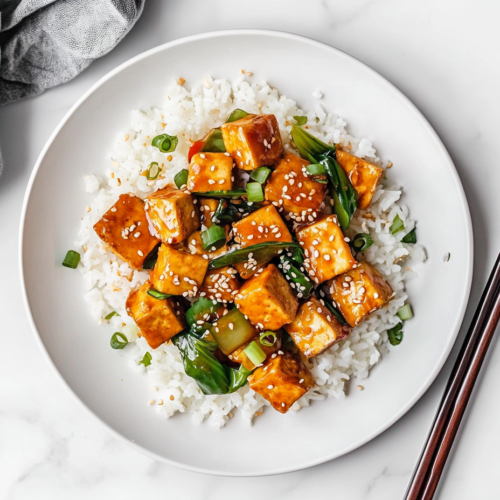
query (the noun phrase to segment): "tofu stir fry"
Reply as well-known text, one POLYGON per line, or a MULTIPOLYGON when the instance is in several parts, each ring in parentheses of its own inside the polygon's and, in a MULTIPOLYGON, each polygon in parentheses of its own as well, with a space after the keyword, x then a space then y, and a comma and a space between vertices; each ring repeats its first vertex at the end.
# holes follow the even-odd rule
MULTIPOLYGON (((315 386, 309 360, 350 335, 351 330, 375 311, 385 306, 394 295, 390 285, 372 265, 357 258, 371 245, 369 234, 359 233, 352 241, 344 235, 356 210, 368 208, 384 170, 333 145, 327 145, 296 124, 291 130, 295 152, 285 151, 275 115, 253 115, 237 108, 226 122, 192 145, 188 155, 189 169, 177 173, 174 184, 150 194, 143 200, 132 194, 123 194, 94 226, 95 232, 114 253, 134 269, 150 270, 149 280, 129 295, 125 307, 152 350, 167 342, 173 342, 181 353, 186 373, 196 381, 204 394, 228 394, 247 384, 270 403, 278 412, 286 413, 296 401, 315 386)), ((153 145, 165 152, 174 150, 178 139, 164 134, 153 139, 153 145)), ((147 177, 157 175, 157 165, 151 164, 147 177)))

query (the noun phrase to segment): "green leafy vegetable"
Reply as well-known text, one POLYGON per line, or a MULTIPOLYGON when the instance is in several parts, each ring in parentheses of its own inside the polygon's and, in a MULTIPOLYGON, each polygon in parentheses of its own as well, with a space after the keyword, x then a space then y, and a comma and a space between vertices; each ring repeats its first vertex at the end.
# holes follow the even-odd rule
POLYGON ((143 358, 138 364, 142 364, 146 367, 150 365, 151 363, 152 357, 150 353, 148 352, 147 351, 143 358))
POLYGON ((118 332, 115 332, 112 336, 110 342, 111 347, 114 349, 122 349, 128 344, 128 340, 126 336, 122 333, 118 332))
POLYGON ((179 189, 183 186, 187 184, 188 175, 188 171, 187 169, 183 169, 176 174, 174 178, 174 182, 175 182, 177 188, 179 189))
POLYGON ((310 278, 303 272, 299 268, 293 260, 286 255, 280 255, 280 262, 279 266, 286 278, 299 295, 300 298, 309 296, 314 286, 310 278))
POLYGON ((260 167, 254 170, 253 170, 250 176, 250 178, 257 182, 261 184, 264 184, 267 180, 271 173, 271 169, 267 167, 260 167))
POLYGON ((416 228, 414 228, 403 237, 401 241, 404 243, 410 244, 414 244, 417 243, 416 230, 416 228))
POLYGON ((262 333, 261 332, 259 340, 261 344, 267 347, 271 347, 275 344, 277 340, 277 336, 275 332, 271 331, 266 331, 262 333))
POLYGON ((69 250, 66 255, 62 263, 63 266, 73 269, 76 269, 80 261, 81 257, 79 253, 75 251, 71 250, 69 250))
POLYGON ((116 311, 113 311, 107 315, 104 319, 109 321, 110 319, 116 315, 116 316, 120 316, 119 315, 116 311))
POLYGON ((247 195, 248 201, 253 202, 259 202, 264 201, 264 194, 261 183, 256 182, 250 182, 252 183, 247 183, 247 195))
POLYGON ((226 372, 228 376, 229 380, 229 384, 228 393, 232 393, 236 391, 245 385, 247 381, 248 376, 252 373, 251 371, 246 369, 242 364, 238 370, 225 366, 226 372))
POLYGON ((209 134, 203 146, 199 152, 226 152, 226 151, 222 135, 222 132, 220 128, 214 128, 209 134))
POLYGON ((230 115, 226 121, 226 123, 234 122, 235 121, 239 120, 249 115, 250 114, 245 111, 238 108, 237 107, 230 115))
POLYGON ((149 180, 156 180, 160 174, 161 170, 157 162, 151 162, 149 166, 148 170, 146 174, 146 178, 149 180))
POLYGON ((330 146, 326 144, 301 128, 299 126, 293 125, 291 131, 291 136, 301 155, 313 163, 317 163, 315 158, 319 155, 323 155, 335 151, 335 146, 330 146))
POLYGON ((191 193, 194 195, 206 198, 237 198, 242 196, 246 196, 247 193, 245 189, 237 188, 239 189, 229 190, 212 191, 204 192, 197 192, 191 193))
POLYGON ((147 255, 143 263, 143 269, 153 269, 157 261, 158 251, 161 245, 161 243, 160 243, 147 255))
POLYGON ((388 330, 387 331, 388 337, 391 344, 391 345, 396 346, 400 344, 402 342, 403 338, 403 323, 398 323, 396 326, 388 330))
POLYGON ((204 320, 207 314, 211 315, 218 311, 221 306, 219 302, 209 299, 205 297, 200 297, 193 303, 186 313, 186 321, 190 327, 198 321, 204 320))
POLYGON ((215 329, 212 334, 223 353, 228 355, 249 342, 256 336, 256 329, 236 307, 217 320, 215 329))
POLYGON ((169 298, 173 296, 174 295, 162 293, 155 289, 151 289, 147 291, 147 294, 151 296, 156 299, 160 300, 164 300, 169 298))
POLYGON ((208 269, 219 269, 219 268, 232 265, 250 260, 249 254, 252 254, 252 258, 258 262, 268 262, 281 251, 286 248, 295 248, 300 246, 296 243, 292 242, 267 242, 245 247, 225 254, 212 260, 209 265, 208 269))
POLYGON ((178 142, 178 138, 175 136, 171 136, 167 134, 161 134, 152 139, 152 146, 157 147, 161 152, 166 153, 172 152, 176 149, 178 142))
POLYGON ((409 320, 413 318, 413 312, 411 307, 410 304, 405 304, 405 305, 399 308, 397 312, 397 314, 401 320, 406 321, 404 320, 409 320))
POLYGON ((390 233, 394 235, 404 230, 404 224, 398 214, 397 214, 393 220, 393 221, 390 227, 390 233))
POLYGON ((222 247, 226 242, 226 234, 225 230, 221 226, 213 225, 205 230, 201 232, 202 245, 204 250, 209 250, 214 251, 222 247))
POLYGON ((341 324, 342 325, 344 326, 348 324, 341 312, 328 300, 323 299, 326 306, 329 310, 341 324))
POLYGON ((244 352, 252 363, 257 366, 261 364, 266 359, 266 355, 258 343, 254 339, 244 350, 244 352))
POLYGON ((220 223, 225 224, 230 224, 239 219, 239 213, 236 207, 232 204, 221 198, 218 203, 217 209, 213 214, 211 220, 215 225, 220 223))
POLYGON ((307 124, 308 118, 305 116, 293 116, 293 117, 299 126, 303 126, 303 125, 307 124))
POLYGON ((323 165, 318 163, 312 163, 307 166, 307 170, 309 174, 314 176, 319 175, 326 175, 326 173, 325 169, 323 165))
POLYGON ((365 233, 357 233, 354 237, 350 243, 351 248, 354 250, 355 254, 365 251, 373 245, 373 239, 369 234, 365 233))

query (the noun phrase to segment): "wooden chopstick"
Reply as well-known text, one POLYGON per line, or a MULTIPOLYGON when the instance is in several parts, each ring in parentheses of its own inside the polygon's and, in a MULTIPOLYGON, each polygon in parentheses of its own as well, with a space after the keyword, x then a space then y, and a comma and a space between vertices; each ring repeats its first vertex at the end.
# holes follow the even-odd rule
POLYGON ((460 353, 454 366, 425 446, 419 459, 405 496, 405 500, 432 500, 457 432, 489 346, 500 319, 500 256, 499 254, 475 313, 460 353))

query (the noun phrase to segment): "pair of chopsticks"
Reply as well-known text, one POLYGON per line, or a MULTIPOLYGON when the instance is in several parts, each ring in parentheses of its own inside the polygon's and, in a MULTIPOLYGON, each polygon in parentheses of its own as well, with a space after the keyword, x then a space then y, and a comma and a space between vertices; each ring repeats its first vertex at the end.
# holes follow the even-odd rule
POLYGON ((500 318, 500 255, 499 255, 477 308, 462 348, 453 369, 443 396, 437 415, 422 453, 407 490, 405 500, 432 500, 457 432, 489 346, 500 318))

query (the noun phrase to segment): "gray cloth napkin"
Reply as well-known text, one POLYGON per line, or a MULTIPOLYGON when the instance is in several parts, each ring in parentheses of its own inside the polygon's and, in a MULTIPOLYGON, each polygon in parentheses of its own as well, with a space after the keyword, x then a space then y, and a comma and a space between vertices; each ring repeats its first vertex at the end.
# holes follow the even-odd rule
POLYGON ((145 0, 0 0, 0 105, 38 94, 49 88, 69 81, 90 65, 93 60, 107 53, 126 35, 142 12, 145 0))

